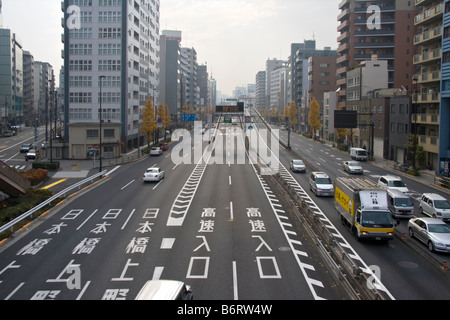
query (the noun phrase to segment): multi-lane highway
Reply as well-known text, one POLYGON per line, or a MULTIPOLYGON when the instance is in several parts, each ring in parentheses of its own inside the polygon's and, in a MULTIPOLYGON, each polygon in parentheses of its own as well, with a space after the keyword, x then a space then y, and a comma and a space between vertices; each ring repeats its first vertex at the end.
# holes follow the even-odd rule
MULTIPOLYGON (((191 285, 196 299, 304 299, 342 299, 346 297, 316 254, 310 240, 300 236, 273 191, 267 186, 247 157, 245 164, 236 164, 231 161, 220 163, 217 153, 234 139, 234 133, 221 126, 218 139, 212 144, 201 140, 204 157, 200 162, 174 164, 170 153, 113 169, 108 178, 89 192, 69 201, 15 241, 5 243, 0 254, 0 299, 133 299, 147 280, 160 278, 181 280, 191 285), (143 183, 142 175, 146 168, 154 166, 164 168, 167 176, 159 183, 143 183)), ((242 139, 237 139, 231 153, 241 148, 236 143, 244 144, 242 139)), ((181 158, 195 160, 192 154, 183 154, 181 158)))
MULTIPOLYGON (((109 172, 102 182, 75 197, 71 198, 12 239, 4 242, 0 248, 0 299, 113 300, 134 299, 145 282, 152 279, 176 279, 191 285, 195 300, 342 300, 350 297, 331 274, 326 262, 318 252, 314 241, 296 223, 278 191, 271 187, 245 152, 244 141, 235 125, 221 124, 212 143, 198 132, 189 147, 178 148, 175 142, 169 151, 158 157, 151 157, 129 164, 108 168, 109 172), (143 183, 142 176, 147 167, 159 167, 165 170, 165 177, 161 182, 143 183), (184 159, 182 164, 173 159, 184 159)), ((429 261, 434 258, 428 254, 421 254, 398 238, 386 244, 356 241, 341 224, 335 212, 333 198, 317 198, 309 192, 308 179, 311 167, 304 173, 290 173, 287 169, 294 153, 280 148, 277 158, 280 162, 283 175, 297 185, 331 224, 360 265, 376 267, 381 285, 391 299, 450 299, 449 276, 429 261)), ((343 175, 341 161, 350 157, 325 145, 315 143, 296 135, 291 135, 291 144, 295 152, 315 167, 326 172, 334 179, 339 175, 343 175)), ((374 178, 385 173, 384 169, 364 163, 365 175, 374 178)), ((419 194, 428 190, 426 186, 408 180, 408 186, 419 194)), ((264 130, 264 124, 254 123, 254 129, 264 130)), ((281 138, 285 138, 286 132, 280 131, 281 138)))

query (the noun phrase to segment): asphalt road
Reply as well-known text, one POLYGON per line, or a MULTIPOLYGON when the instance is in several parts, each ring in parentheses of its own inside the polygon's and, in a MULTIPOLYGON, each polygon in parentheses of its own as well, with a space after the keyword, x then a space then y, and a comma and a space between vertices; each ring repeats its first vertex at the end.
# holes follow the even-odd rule
MULTIPOLYGON (((245 164, 226 163, 201 166, 191 160, 191 164, 174 164, 168 152, 159 157, 151 157, 135 163, 115 168, 101 183, 68 201, 17 235, 14 239, 3 244, 0 254, 0 299, 15 300, 19 299, 96 300, 133 299, 147 280, 160 278, 182 280, 192 286, 195 299, 202 300, 279 300, 345 299, 345 297, 316 252, 312 240, 300 235, 274 193, 264 182, 248 159, 245 164), (159 183, 142 183, 142 175, 146 167, 157 166, 165 169, 167 177, 159 183)), ((225 147, 232 137, 225 129, 222 142, 225 147)), ((213 156, 221 149, 216 141, 213 156)), ((203 150, 214 147, 203 141, 203 150)))
MULTIPOLYGON (((315 170, 325 172, 334 180, 339 176, 346 176, 350 174, 343 170, 342 163, 346 160, 351 160, 349 154, 337 150, 328 145, 313 141, 294 133, 290 135, 292 152, 285 151, 280 154, 281 161, 287 167, 291 159, 299 157, 311 164, 306 173, 293 173, 294 177, 350 245, 365 262, 379 272, 380 279, 394 298, 399 300, 450 299, 450 290, 449 273, 442 270, 443 262, 449 260, 450 256, 444 253, 429 253, 424 245, 415 239, 411 239, 407 233, 407 220, 401 220, 400 225, 396 227, 398 234, 405 234, 405 238, 397 237, 387 244, 367 241, 359 242, 355 240, 348 229, 342 225, 334 207, 334 199, 326 197, 316 197, 309 189, 309 174, 315 170)), ((415 213, 418 217, 418 199, 422 193, 429 192, 438 193, 448 198, 448 193, 437 188, 433 188, 416 179, 405 175, 401 177, 410 190, 410 195, 414 200, 416 209, 415 213)), ((392 174, 401 175, 369 162, 362 163, 364 171, 364 176, 376 182, 381 175, 392 174)), ((287 130, 280 130, 280 135, 284 141, 287 141, 287 130)))
MULTIPOLYGON (((207 166, 198 163, 193 155, 195 149, 187 148, 181 156, 187 163, 175 164, 169 152, 159 157, 150 157, 134 163, 115 167, 102 182, 72 198, 0 247, 0 299, 112 300, 121 299, 133 299, 147 280, 160 278, 181 280, 192 286, 196 300, 311 300, 318 299, 341 300, 347 298, 317 253, 315 244, 292 219, 276 191, 271 189, 246 156, 243 164, 237 164, 237 158, 225 158, 229 151, 237 152, 243 143, 236 136, 233 128, 223 124, 220 130, 223 136, 214 143, 200 141, 202 153, 214 147, 214 152, 205 158, 217 161, 207 166), (167 177, 159 183, 142 183, 142 175, 145 169, 154 166, 164 168, 167 177), (220 150, 225 150, 222 163, 218 163, 220 150)), ((353 256, 361 264, 378 270, 382 284, 393 298, 409 300, 438 299, 450 299, 448 274, 440 269, 437 262, 447 259, 448 255, 430 254, 414 239, 404 240, 397 238, 387 244, 356 241, 338 219, 332 198, 315 197, 309 190, 308 179, 311 168, 305 173, 289 174, 334 227, 353 256)), ((317 168, 328 173, 333 179, 343 174, 341 162, 350 157, 327 146, 291 134, 292 149, 317 168)), ((375 179, 387 171, 382 168, 364 162, 365 175, 375 179)), ((428 186, 408 178, 407 183, 414 196, 430 190, 428 186)), ((289 168, 289 162, 295 155, 281 147, 279 158, 284 167, 289 168)))

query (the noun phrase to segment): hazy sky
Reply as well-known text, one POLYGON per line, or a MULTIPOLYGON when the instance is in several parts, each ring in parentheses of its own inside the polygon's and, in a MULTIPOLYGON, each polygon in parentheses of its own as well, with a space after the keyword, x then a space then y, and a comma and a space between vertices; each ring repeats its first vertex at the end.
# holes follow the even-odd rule
MULTIPOLYGON (((195 47, 199 64, 208 64, 208 72, 218 81, 218 90, 230 95, 235 87, 255 83, 255 77, 257 72, 265 69, 266 59, 287 59, 290 53, 290 43, 298 43, 315 38, 318 50, 326 46, 337 49, 337 20, 339 0, 320 0, 316 1, 306 0, 160 0, 161 8, 160 30, 182 30, 182 47, 195 47)), ((62 64, 61 53, 63 46, 61 42, 63 12, 61 10, 61 0, 3 0, 4 27, 12 29, 22 41, 25 49, 31 52, 36 60, 49 62, 55 68, 57 79, 62 64)))

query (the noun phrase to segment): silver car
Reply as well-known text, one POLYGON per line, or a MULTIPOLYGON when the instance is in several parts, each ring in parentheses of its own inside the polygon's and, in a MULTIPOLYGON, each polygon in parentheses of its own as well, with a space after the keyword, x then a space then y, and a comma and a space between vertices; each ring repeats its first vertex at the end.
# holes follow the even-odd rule
POLYGON ((346 161, 343 163, 344 171, 346 171, 353 174, 363 174, 363 169, 359 162, 357 161, 346 161))
POLYGON ((291 160, 290 165, 290 169, 294 172, 306 172, 306 168, 305 164, 302 160, 298 160, 294 159, 295 160, 291 160))
POLYGON ((310 190, 314 192, 316 196, 334 196, 335 192, 334 185, 332 181, 325 172, 312 172, 310 176, 309 182, 310 184, 310 190))
POLYGON ((439 219, 433 218, 413 218, 408 221, 408 228, 410 237, 414 237, 418 239, 427 245, 430 251, 446 252, 450 253, 450 227, 446 223, 439 219))

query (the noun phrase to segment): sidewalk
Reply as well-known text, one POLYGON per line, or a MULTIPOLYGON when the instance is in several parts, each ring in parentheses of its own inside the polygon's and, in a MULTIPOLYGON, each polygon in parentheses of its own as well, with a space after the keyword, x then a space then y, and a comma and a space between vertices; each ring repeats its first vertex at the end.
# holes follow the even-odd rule
POLYGON ((401 171, 394 168, 395 162, 391 160, 381 159, 375 159, 377 160, 370 162, 374 165, 385 169, 393 172, 393 174, 408 177, 415 180, 420 181, 424 184, 437 189, 450 195, 450 190, 435 184, 435 180, 436 176, 434 171, 430 170, 420 170, 420 176, 413 176, 401 171))
MULTIPOLYGON (((55 172, 49 172, 49 177, 53 179, 78 178, 85 178, 95 174, 99 172, 99 160, 88 159, 70 160, 62 159, 64 160, 53 160, 60 163, 60 169, 55 172)), ((102 171, 118 165, 121 165, 135 161, 142 158, 138 156, 138 148, 128 153, 123 155, 119 158, 115 159, 102 159, 102 171)), ((45 159, 47 161, 49 160, 45 159)))

